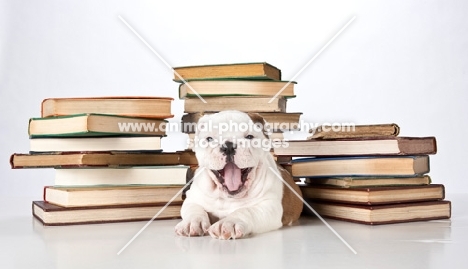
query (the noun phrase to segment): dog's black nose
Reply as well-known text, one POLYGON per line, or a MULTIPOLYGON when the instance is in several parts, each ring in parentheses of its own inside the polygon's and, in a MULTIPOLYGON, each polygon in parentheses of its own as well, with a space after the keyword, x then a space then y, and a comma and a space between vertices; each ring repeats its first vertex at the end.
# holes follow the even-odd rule
POLYGON ((230 141, 226 141, 221 147, 220 150, 223 154, 230 158, 231 156, 235 154, 235 151, 237 146, 231 142, 230 141))

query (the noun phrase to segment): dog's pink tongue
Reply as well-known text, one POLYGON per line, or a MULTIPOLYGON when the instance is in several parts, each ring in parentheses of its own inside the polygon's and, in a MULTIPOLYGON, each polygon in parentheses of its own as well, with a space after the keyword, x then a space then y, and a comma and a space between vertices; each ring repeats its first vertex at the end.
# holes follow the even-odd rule
POLYGON ((230 162, 225 165, 224 170, 224 182, 229 191, 235 191, 239 189, 242 184, 241 175, 241 169, 239 168, 235 164, 230 162))

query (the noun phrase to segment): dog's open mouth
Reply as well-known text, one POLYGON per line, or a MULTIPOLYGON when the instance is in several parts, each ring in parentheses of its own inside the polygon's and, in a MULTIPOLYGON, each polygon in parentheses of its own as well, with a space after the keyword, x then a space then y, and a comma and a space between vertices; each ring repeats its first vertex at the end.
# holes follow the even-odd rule
POLYGON ((226 191, 231 195, 235 195, 241 192, 247 179, 248 174, 252 169, 252 167, 242 169, 232 162, 227 162, 223 169, 219 170, 210 170, 214 173, 218 180, 223 186, 226 191))

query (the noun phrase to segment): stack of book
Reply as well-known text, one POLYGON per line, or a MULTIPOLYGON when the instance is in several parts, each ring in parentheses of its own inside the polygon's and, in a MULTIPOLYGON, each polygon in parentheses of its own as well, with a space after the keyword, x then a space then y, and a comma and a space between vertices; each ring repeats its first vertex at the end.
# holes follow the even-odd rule
MULTIPOLYGON (((302 113, 290 113, 286 112, 287 99, 295 97, 294 90, 296 82, 281 81, 281 71, 272 65, 264 63, 245 63, 178 67, 174 67, 174 80, 179 83, 179 98, 184 100, 184 113, 182 120, 183 132, 189 134, 189 141, 193 141, 195 126, 201 116, 205 114, 218 112, 224 110, 237 110, 245 112, 254 112, 260 114, 269 125, 271 134, 269 139, 283 139, 282 131, 295 129, 299 128, 299 119, 302 113)), ((192 143, 189 142, 188 149, 190 149, 192 143)))
POLYGON ((171 98, 151 97, 104 97, 100 98, 55 98, 42 101, 42 114, 40 118, 32 118, 29 122, 30 150, 29 154, 13 154, 10 161, 12 168, 55 168, 55 185, 44 187, 43 201, 33 201, 33 215, 46 225, 58 225, 145 220, 149 220, 170 200, 175 197, 174 201, 157 218, 180 218, 181 195, 176 196, 185 184, 188 166, 179 164, 179 154, 162 152, 161 140, 165 135, 166 119, 171 117, 171 98))
POLYGON ((354 222, 369 224, 382 224, 450 218, 451 214, 451 202, 445 200, 445 189, 443 184, 433 184, 429 175, 429 155, 436 154, 436 137, 399 137, 399 127, 395 124, 374 125, 356 126, 350 129, 345 128, 335 131, 330 128, 325 128, 314 130, 314 134, 306 140, 296 141, 288 141, 289 147, 275 148, 275 154, 282 156, 289 156, 296 157, 286 167, 294 176, 304 180, 300 187, 305 199, 310 202, 315 211, 322 216, 354 222))

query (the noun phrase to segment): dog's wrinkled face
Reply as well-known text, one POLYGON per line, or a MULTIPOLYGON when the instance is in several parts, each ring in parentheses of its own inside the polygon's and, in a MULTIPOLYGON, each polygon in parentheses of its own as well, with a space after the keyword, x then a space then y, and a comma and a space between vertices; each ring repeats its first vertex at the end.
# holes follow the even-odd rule
POLYGON ((224 111, 215 114, 203 116, 198 122, 194 147, 199 166, 208 169, 216 186, 225 193, 227 197, 242 197, 248 189, 257 167, 261 164, 261 160, 265 154, 269 154, 269 148, 265 142, 267 138, 263 132, 265 124, 262 118, 257 115, 251 115, 237 111, 224 111))

